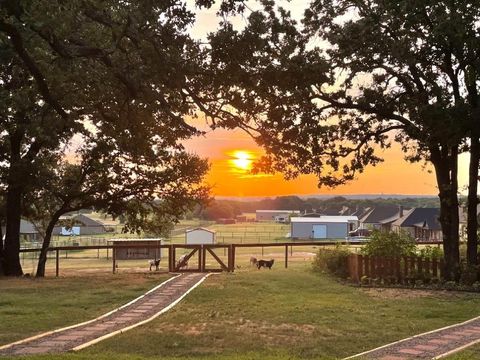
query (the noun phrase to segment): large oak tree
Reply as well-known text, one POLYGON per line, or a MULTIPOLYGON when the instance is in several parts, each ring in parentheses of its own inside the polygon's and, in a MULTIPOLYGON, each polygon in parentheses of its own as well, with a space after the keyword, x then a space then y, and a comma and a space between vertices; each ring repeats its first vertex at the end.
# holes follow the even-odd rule
MULTIPOLYGON (((0 160, 2 184, 6 200, 6 233, 4 246, 0 248, 0 270, 9 275, 22 275, 19 257, 19 229, 22 205, 29 193, 41 190, 40 174, 53 156, 61 156, 65 147, 74 139, 97 134, 100 142, 113 138, 119 149, 138 148, 137 157, 131 160, 140 167, 144 160, 141 150, 149 151, 153 147, 167 143, 169 148, 155 150, 161 152, 181 149, 178 141, 197 134, 197 130, 186 123, 183 117, 195 114, 198 109, 193 95, 200 92, 204 85, 197 77, 205 56, 198 43, 191 39, 187 32, 194 20, 194 15, 182 1, 170 0, 161 1, 71 0, 6 0, 0 2, 0 82, 0 160)), ((210 6, 213 1, 199 0, 195 3, 200 6, 210 6)), ((231 9, 235 2, 224 1, 223 10, 231 9)), ((112 167, 113 172, 123 170, 112 167)), ((117 153, 120 158, 125 154, 117 153)))
MULTIPOLYGON (((409 161, 429 161, 435 169, 441 207, 440 221, 442 225, 447 278, 456 278, 459 269, 458 198, 458 155, 469 148, 472 152, 469 205, 476 203, 476 183, 478 175, 478 161, 476 157, 479 123, 478 110, 478 29, 480 6, 474 1, 445 1, 415 0, 389 1, 317 0, 305 12, 302 31, 286 10, 274 8, 274 1, 263 1, 264 9, 251 13, 246 27, 239 31, 226 21, 221 30, 210 36, 212 69, 225 73, 213 85, 210 97, 216 92, 228 101, 222 107, 212 106, 208 109, 215 120, 214 126, 241 127, 250 132, 267 151, 267 155, 259 165, 262 170, 284 172, 288 178, 303 173, 313 173, 318 176, 320 185, 336 186, 352 180, 368 166, 381 162, 380 150, 389 147, 392 141, 400 143, 409 161)), ((469 215, 469 259, 473 265, 476 260, 476 235, 471 232, 476 223, 469 215)))

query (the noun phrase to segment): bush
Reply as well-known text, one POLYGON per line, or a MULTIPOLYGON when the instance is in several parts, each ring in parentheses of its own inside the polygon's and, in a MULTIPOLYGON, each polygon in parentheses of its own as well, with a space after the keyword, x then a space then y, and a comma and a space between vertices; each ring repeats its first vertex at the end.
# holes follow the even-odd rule
POLYGON ((480 267, 478 266, 471 266, 467 265, 464 261, 460 265, 460 276, 459 283, 463 285, 471 286, 480 279, 480 267))
POLYGON ((442 249, 438 247, 427 246, 423 248, 418 250, 417 254, 421 257, 428 259, 439 259, 443 258, 443 251, 442 249))
POLYGON ((370 237, 370 241, 366 244, 362 250, 363 254, 371 256, 414 256, 416 252, 416 244, 414 239, 408 234, 404 232, 397 233, 395 232, 387 232, 375 230, 372 233, 370 237))
POLYGON ((337 246, 335 249, 320 249, 317 254, 314 260, 313 265, 314 270, 322 272, 327 272, 332 274, 343 278, 347 278, 348 274, 348 257, 350 254, 350 252, 337 246))

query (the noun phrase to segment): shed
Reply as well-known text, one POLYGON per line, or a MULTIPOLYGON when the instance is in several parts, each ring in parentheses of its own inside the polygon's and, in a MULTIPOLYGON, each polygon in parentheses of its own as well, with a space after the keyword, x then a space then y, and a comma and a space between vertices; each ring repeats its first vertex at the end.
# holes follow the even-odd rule
MULTIPOLYGON (((154 248, 156 247, 149 248, 133 247, 131 248, 125 247, 115 249, 115 258, 118 260, 127 260, 150 259, 150 260, 157 259, 161 259, 161 248, 154 248)), ((152 239, 127 239, 114 239, 107 241, 115 246, 122 246, 133 245, 137 246, 142 245, 162 245, 163 239, 156 238, 152 239)))
POLYGON ((290 215, 299 215, 301 211, 295 210, 256 210, 256 221, 274 221, 276 216, 280 216, 284 218, 286 218, 290 215))
POLYGON ((216 235, 215 231, 209 230, 211 229, 203 228, 200 227, 198 228, 186 230, 185 234, 186 244, 214 244, 215 242, 215 235, 216 235))
POLYGON ((314 218, 302 217, 294 217, 290 219, 291 223, 291 238, 308 239, 345 239, 348 235, 349 232, 355 230, 358 226, 358 218, 355 216, 323 216, 314 218))

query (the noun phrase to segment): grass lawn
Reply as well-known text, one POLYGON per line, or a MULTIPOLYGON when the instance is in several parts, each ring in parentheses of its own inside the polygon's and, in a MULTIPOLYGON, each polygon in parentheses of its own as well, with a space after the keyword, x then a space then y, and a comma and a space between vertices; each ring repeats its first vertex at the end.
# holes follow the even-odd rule
POLYGON ((261 359, 339 358, 373 348, 398 339, 468 319, 478 315, 480 299, 476 294, 398 290, 393 289, 379 290, 360 289, 340 284, 326 276, 313 273, 308 262, 296 262, 287 270, 280 265, 271 270, 256 270, 243 267, 234 274, 213 275, 172 310, 148 324, 100 343, 79 353, 44 357, 29 357, 29 359, 97 359, 210 359, 261 359))
POLYGON ((77 277, 36 279, 32 278, 10 279, 0 278, 0 344, 4 344, 18 340, 43 332, 89 320, 128 302, 168 278, 167 274, 157 274, 92 275, 77 277))
POLYGON ((480 343, 458 353, 452 355, 446 358, 446 359, 451 360, 463 360, 480 359, 480 343))

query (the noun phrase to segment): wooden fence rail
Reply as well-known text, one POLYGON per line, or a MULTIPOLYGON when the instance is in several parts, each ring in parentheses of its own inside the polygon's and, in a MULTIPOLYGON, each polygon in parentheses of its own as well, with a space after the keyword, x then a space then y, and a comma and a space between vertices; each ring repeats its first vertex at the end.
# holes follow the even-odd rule
MULTIPOLYGON (((112 261, 112 272, 116 272, 118 257, 118 250, 123 249, 163 249, 168 250, 168 268, 170 272, 185 271, 228 271, 232 272, 235 270, 236 252, 236 248, 261 248, 262 256, 265 248, 279 247, 284 249, 284 265, 287 269, 289 258, 288 250, 290 246, 290 253, 292 256, 294 247, 309 246, 331 246, 341 244, 352 244, 352 242, 338 241, 296 241, 292 242, 284 242, 229 244, 225 244, 221 243, 205 245, 181 244, 118 244, 78 246, 61 246, 48 248, 48 253, 54 254, 55 262, 55 274, 59 277, 60 263, 60 252, 76 251, 93 250, 107 250, 107 260, 108 258, 108 251, 110 250, 112 261), (180 269, 176 261, 176 256, 178 249, 190 250, 191 257, 193 255, 192 251, 197 251, 199 268, 186 270, 180 269), (220 266, 220 269, 206 269, 205 259, 207 254, 213 257, 220 266), (226 258, 226 264, 221 260, 215 250, 222 250, 226 258)), ((40 248, 32 248, 28 249, 21 249, 20 253, 36 253, 40 252, 40 248)))
POLYGON ((378 279, 393 282, 403 282, 420 279, 423 280, 442 277, 443 259, 430 259, 412 256, 394 257, 367 256, 355 254, 349 255, 347 263, 349 276, 354 282, 360 282, 364 276, 370 279, 378 279))

